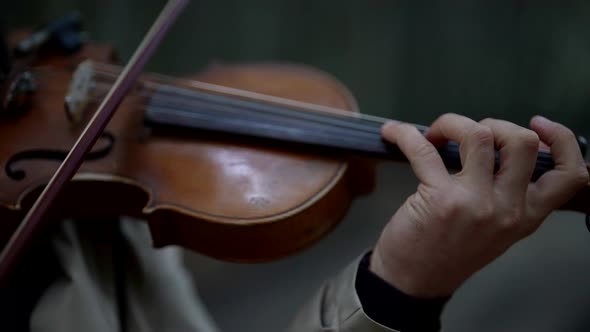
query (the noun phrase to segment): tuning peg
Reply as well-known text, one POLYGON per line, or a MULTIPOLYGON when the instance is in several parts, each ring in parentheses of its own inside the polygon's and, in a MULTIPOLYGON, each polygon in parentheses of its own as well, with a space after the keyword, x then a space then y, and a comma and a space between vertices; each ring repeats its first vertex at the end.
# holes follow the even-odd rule
POLYGON ((82 31, 82 23, 81 14, 74 12, 50 22, 42 26, 26 38, 22 40, 15 46, 14 51, 15 56, 20 57, 28 55, 44 46, 49 46, 56 47, 68 53, 72 53, 78 50, 87 41, 88 37, 86 32, 82 31))

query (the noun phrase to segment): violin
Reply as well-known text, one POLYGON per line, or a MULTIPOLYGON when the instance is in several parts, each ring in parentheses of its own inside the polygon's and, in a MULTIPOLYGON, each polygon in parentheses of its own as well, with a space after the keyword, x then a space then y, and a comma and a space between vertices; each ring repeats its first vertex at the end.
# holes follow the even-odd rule
MULTIPOLYGON (((317 69, 298 64, 256 63, 252 64, 213 64, 192 77, 173 77, 152 73, 142 73, 132 85, 72 178, 64 187, 45 219, 57 222, 66 218, 133 216, 148 222, 155 247, 177 245, 218 259, 242 262, 257 262, 278 259, 305 249, 325 236, 338 224, 355 198, 373 190, 375 164, 382 160, 407 161, 398 148, 381 139, 380 128, 387 119, 361 114, 352 93, 334 77, 317 69)), ((88 125, 125 71, 115 60, 111 46, 89 43, 73 54, 45 54, 34 62, 31 71, 36 79, 36 88, 23 112, 0 119, 0 245, 6 244, 50 181, 67 153, 79 140, 88 125)), ((447 167, 456 170, 461 168, 458 145, 450 142, 438 149, 447 167)), ((590 214, 590 191, 588 186, 562 208, 590 214)), ((532 182, 554 166, 550 153, 540 150, 532 182)), ((25 36, 18 33, 11 38, 13 45, 25 36)))

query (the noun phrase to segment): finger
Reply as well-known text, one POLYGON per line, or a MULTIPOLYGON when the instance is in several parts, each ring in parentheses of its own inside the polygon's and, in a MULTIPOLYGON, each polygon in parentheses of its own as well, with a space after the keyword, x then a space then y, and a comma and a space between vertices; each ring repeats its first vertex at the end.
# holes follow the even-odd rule
POLYGON ((546 152, 550 152, 550 147, 546 144, 544 142, 540 141, 539 146, 539 150, 542 151, 546 152))
POLYGON ((449 175, 439 154, 435 147, 412 125, 389 122, 382 127, 382 136, 388 141, 398 146, 402 152, 408 159, 414 172, 420 181, 428 185, 437 185, 449 179, 449 175))
POLYGON ((505 197, 510 201, 521 201, 524 199, 534 171, 538 153, 539 145, 539 136, 533 131, 503 120, 491 119, 485 119, 480 122, 492 129, 494 136, 496 148, 499 152, 500 158, 500 165, 496 175, 496 186, 505 197))
POLYGON ((556 168, 561 168, 565 169, 579 166, 585 163, 580 150, 578 142, 573 132, 568 128, 563 125, 540 116, 537 116, 531 119, 530 126, 538 134, 542 142, 543 142, 550 147, 556 168))
POLYGON ((495 159, 494 144, 494 137, 492 131, 488 128, 464 116, 453 114, 445 114, 437 119, 432 125, 428 131, 426 136, 430 141, 437 142, 448 140, 457 141, 460 146, 460 152, 462 164, 462 174, 483 185, 490 185, 493 181, 494 157, 495 159))
POLYGON ((542 117, 537 116, 532 119, 530 125, 533 130, 539 135, 540 139, 550 147, 551 153, 555 164, 554 169, 541 176, 529 189, 529 204, 535 209, 543 214, 547 214, 564 204, 580 190, 588 184, 588 172, 576 138, 572 131, 565 126, 542 117))

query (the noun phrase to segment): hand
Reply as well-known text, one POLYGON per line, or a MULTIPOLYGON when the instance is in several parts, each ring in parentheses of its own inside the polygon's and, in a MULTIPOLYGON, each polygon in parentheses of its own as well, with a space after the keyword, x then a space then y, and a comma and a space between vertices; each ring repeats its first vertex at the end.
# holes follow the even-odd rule
POLYGON ((388 123, 383 126, 382 133, 385 139, 397 145, 407 157, 420 183, 416 192, 407 199, 385 227, 371 257, 370 269, 406 294, 425 298, 451 295, 465 280, 506 251, 511 245, 535 231, 549 214, 567 201, 589 182, 588 174, 575 137, 566 127, 541 117, 531 119, 530 130, 505 121, 488 119, 478 122, 456 114, 445 114, 435 121, 424 137, 412 125, 388 123), (447 171, 435 147, 450 140, 458 142, 463 167, 460 172, 452 175, 447 171), (540 142, 549 145, 556 167, 534 182, 530 182, 540 142), (493 174, 495 148, 499 151, 501 163, 497 173, 493 174))

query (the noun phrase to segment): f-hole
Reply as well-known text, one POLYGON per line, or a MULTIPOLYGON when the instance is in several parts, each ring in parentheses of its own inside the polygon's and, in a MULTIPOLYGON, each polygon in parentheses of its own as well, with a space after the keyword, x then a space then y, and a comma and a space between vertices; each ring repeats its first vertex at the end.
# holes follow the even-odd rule
MULTIPOLYGON (((8 177, 13 180, 19 181, 26 178, 26 173, 23 168, 18 168, 14 165, 20 162, 28 160, 43 160, 62 161, 66 158, 69 151, 65 150, 39 149, 32 149, 30 150, 22 151, 15 154, 8 160, 5 166, 5 172, 8 177)), ((105 157, 110 154, 115 142, 115 138, 113 134, 109 132, 104 132, 98 139, 107 142, 97 149, 88 153, 85 158, 86 161, 97 160, 105 157)))

